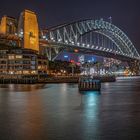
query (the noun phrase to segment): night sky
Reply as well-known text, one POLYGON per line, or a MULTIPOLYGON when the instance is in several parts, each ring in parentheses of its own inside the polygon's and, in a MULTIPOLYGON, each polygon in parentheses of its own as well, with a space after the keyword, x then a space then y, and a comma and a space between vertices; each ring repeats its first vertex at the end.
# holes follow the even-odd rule
POLYGON ((81 19, 88 19, 86 18, 98 19, 103 18, 104 20, 108 20, 108 17, 112 16, 113 21, 113 25, 114 24, 124 31, 129 37, 140 53, 140 1, 138 0, 0 0, 0 18, 4 15, 12 16, 17 18, 21 12, 25 9, 33 10, 37 13, 38 17, 39 24, 41 28, 45 28, 57 25, 62 23, 69 22, 81 19))

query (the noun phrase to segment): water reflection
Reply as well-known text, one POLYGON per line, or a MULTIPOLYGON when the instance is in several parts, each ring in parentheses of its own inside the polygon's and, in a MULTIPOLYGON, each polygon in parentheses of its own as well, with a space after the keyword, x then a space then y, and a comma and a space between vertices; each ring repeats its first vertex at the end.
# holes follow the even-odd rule
POLYGON ((139 132, 140 128, 140 93, 139 95, 140 87, 140 79, 128 80, 120 80, 114 83, 102 84, 102 94, 99 92, 90 91, 86 92, 79 92, 77 84, 67 84, 33 85, 0 85, 0 140, 26 140, 31 139, 38 140, 42 139, 49 140, 71 140, 108 139, 119 139, 118 136, 122 136, 122 139, 129 139, 128 135, 132 133, 132 136, 140 136, 139 132))
POLYGON ((99 91, 80 91, 79 94, 80 92, 81 99, 81 103, 80 104, 84 106, 91 107, 89 106, 97 105, 98 96, 100 96, 101 92, 99 91))
POLYGON ((83 127, 85 127, 83 134, 84 134, 84 139, 94 139, 93 134, 93 133, 96 134, 100 132, 98 132, 99 130, 99 120, 98 116, 99 112, 99 101, 101 93, 98 91, 82 91, 81 93, 80 91, 81 98, 81 102, 80 107, 81 105, 82 112, 84 115, 83 123, 83 127), (94 125, 96 127, 91 127, 94 125), (88 138, 86 137, 89 136, 88 138), (91 136, 93 137, 90 137, 91 136))
POLYGON ((34 90, 36 89, 40 89, 42 87, 39 85, 6 85, 1 87, 0 90, 0 125, 0 139, 14 139, 18 138, 21 139, 38 140, 40 139, 42 135, 43 117, 43 112, 42 110, 44 109, 42 105, 42 99, 40 95, 39 93, 38 95, 38 90, 34 90), (30 92, 30 94, 21 94, 25 92, 28 93, 30 92), (5 89, 5 91, 1 90, 4 89, 5 89), (23 92, 18 92, 21 91, 23 92), (8 136, 7 134, 8 132, 8 136))
POLYGON ((13 91, 18 92, 22 92, 35 91, 41 89, 47 88, 48 87, 44 84, 30 85, 32 84, 0 84, 0 89, 5 91, 9 91, 12 92, 13 91))
POLYGON ((41 97, 38 95, 31 94, 30 96, 29 94, 26 104, 26 112, 22 119, 24 120, 25 134, 27 139, 35 140, 39 140, 40 139, 42 135, 43 123, 43 109, 41 97))

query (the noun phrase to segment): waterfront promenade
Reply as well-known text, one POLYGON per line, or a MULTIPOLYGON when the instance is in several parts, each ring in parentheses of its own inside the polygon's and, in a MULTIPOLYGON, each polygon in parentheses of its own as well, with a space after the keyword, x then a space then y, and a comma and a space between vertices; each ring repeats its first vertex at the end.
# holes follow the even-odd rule
MULTIPOLYGON (((59 76, 57 77, 51 77, 46 79, 45 83, 78 83, 79 78, 84 76, 59 76)), ((116 81, 116 77, 114 76, 93 76, 93 79, 100 80, 102 81, 100 82, 115 82, 116 81)))

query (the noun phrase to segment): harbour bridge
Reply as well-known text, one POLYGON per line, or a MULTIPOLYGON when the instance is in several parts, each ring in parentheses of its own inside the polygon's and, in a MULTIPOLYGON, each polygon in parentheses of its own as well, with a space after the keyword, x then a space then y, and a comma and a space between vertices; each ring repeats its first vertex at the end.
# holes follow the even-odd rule
POLYGON ((28 10, 24 10, 21 14, 17 25, 16 19, 6 17, 2 18, 1 22, 0 33, 0 41, 8 44, 15 45, 25 48, 32 49, 37 51, 41 54, 46 54, 49 60, 55 60, 59 54, 65 50, 66 51, 76 53, 96 55, 106 57, 112 58, 127 62, 131 68, 135 68, 139 69, 140 56, 138 52, 133 44, 126 34, 120 29, 116 26, 109 22, 102 20, 104 19, 97 20, 87 19, 63 24, 43 30, 39 30, 36 13, 28 10))
POLYGON ((102 20, 83 20, 57 26, 51 28, 43 31, 42 37, 40 39, 40 45, 45 46, 46 46, 46 53, 47 55, 50 60, 54 60, 60 52, 64 51, 64 50, 77 52, 87 54, 93 54, 101 56, 109 57, 126 61, 129 61, 134 60, 138 61, 140 60, 140 56, 138 52, 131 41, 125 33, 120 29, 114 25, 101 19, 102 20))

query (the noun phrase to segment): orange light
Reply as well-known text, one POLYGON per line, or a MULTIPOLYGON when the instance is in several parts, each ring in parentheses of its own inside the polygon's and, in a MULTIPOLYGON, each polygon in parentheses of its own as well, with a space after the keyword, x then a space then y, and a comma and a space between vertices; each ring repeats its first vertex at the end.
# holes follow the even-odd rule
POLYGON ((74 51, 75 53, 79 52, 76 48, 74 51))

